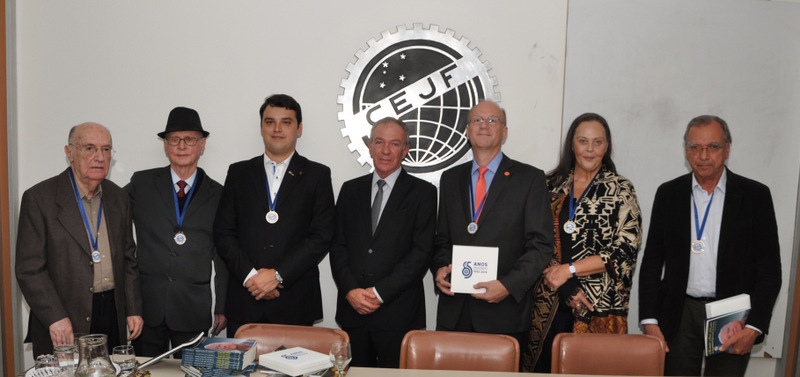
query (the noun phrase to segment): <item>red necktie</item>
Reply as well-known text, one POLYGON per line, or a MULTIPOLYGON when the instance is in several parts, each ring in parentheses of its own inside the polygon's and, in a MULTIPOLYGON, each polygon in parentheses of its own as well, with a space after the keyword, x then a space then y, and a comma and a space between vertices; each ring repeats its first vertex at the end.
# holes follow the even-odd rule
POLYGON ((184 190, 187 185, 187 184, 185 181, 181 180, 177 182, 177 183, 179 187, 179 191, 177 193, 178 198, 182 198, 186 195, 184 191, 184 190))
POLYGON ((482 212, 482 206, 483 202, 486 192, 486 183, 484 175, 488 170, 488 167, 479 167, 478 169, 479 175, 476 186, 475 197, 475 210, 479 210, 477 209, 480 208, 476 221, 480 216, 480 212, 482 212))

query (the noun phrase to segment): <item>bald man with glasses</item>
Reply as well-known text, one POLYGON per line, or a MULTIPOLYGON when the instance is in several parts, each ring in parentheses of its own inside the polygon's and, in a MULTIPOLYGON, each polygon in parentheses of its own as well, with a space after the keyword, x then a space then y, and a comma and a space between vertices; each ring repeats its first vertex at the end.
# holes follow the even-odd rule
POLYGON ((65 171, 26 190, 21 201, 16 250, 16 275, 21 290, 31 309, 26 342, 33 342, 33 356, 52 353, 54 345, 73 344, 75 333, 99 333, 107 335, 109 348, 137 337, 142 327, 140 287, 132 233, 129 201, 125 191, 106 178, 113 152, 111 135, 105 127, 96 123, 83 123, 72 128, 64 151, 71 165, 65 171))

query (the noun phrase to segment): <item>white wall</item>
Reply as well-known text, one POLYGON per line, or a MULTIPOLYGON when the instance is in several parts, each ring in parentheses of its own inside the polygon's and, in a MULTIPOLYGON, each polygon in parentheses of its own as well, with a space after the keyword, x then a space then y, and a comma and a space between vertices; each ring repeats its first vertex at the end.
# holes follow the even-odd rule
MULTIPOLYGON (((358 50, 367 48, 367 41, 398 25, 435 24, 468 38, 490 63, 509 118, 510 133, 504 150, 513 158, 548 169, 556 164, 560 136, 567 2, 547 0, 505 2, 488 6, 480 1, 407 1, 379 6, 373 1, 317 2, 309 1, 149 1, 103 2, 86 0, 63 3, 40 1, 16 2, 17 77, 9 83, 16 85, 18 118, 11 126, 17 131, 17 153, 11 160, 19 179, 10 185, 15 194, 14 210, 24 189, 63 170, 67 165, 63 152, 69 126, 91 119, 110 127, 117 152, 109 178, 123 186, 134 171, 168 164, 156 133, 163 130, 169 109, 181 105, 198 109, 205 128, 212 133, 200 163, 213 178, 223 183, 228 164, 264 153, 259 131, 258 108, 269 93, 291 93, 304 109, 304 133, 298 144, 298 153, 331 166, 335 193, 344 181, 367 173, 347 147, 349 140, 341 137, 342 122, 338 121, 340 82, 358 50)), ((324 305, 323 326, 335 327, 335 288, 326 258, 321 264, 324 305)), ((434 327, 435 299, 428 276, 428 325, 434 327)), ((17 322, 25 334, 27 311, 24 307, 17 322)))

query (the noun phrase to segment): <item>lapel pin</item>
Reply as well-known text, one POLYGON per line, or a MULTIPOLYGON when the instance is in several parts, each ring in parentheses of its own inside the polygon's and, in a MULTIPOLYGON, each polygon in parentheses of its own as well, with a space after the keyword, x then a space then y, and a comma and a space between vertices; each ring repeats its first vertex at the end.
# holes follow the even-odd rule
POLYGON ((294 176, 294 173, 292 171, 288 171, 288 174, 292 176, 294 176))
POLYGON ((504 173, 505 176, 510 176, 510 172, 506 171, 504 173))

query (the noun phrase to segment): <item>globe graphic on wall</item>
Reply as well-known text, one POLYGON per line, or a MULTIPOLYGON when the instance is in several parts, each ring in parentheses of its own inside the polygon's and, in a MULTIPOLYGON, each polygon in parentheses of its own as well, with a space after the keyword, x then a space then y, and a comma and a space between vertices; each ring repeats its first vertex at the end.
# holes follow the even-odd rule
MULTIPOLYGON (((407 112, 399 117, 410 130, 410 150, 402 165, 409 171, 415 173, 434 171, 444 168, 456 162, 470 150, 465 132, 470 109, 484 98, 483 88, 476 77, 437 96, 432 97, 428 102, 407 112)), ((429 49, 410 46, 406 48, 400 48, 387 55, 376 57, 375 68, 365 77, 362 96, 357 96, 363 109, 386 98, 387 93, 397 93, 410 83, 424 78, 432 73, 443 69, 461 57, 457 52, 445 48, 429 49)))
POLYGON ((442 30, 436 25, 414 24, 412 29, 400 24, 396 30, 385 30, 378 39, 367 40, 368 48, 355 52, 356 60, 347 65, 348 76, 341 81, 342 92, 336 100, 342 106, 337 118, 344 122, 341 135, 349 139, 348 149, 356 154, 359 164, 374 166, 369 149, 369 139, 372 127, 386 117, 397 118, 404 123, 409 133, 409 152, 403 162, 404 170, 437 186, 441 172, 457 164, 468 161, 471 157, 466 131, 470 109, 483 100, 500 101, 500 95, 493 90, 497 84, 496 78, 489 75, 490 65, 481 59, 481 51, 469 45, 469 40, 450 29, 442 30))

